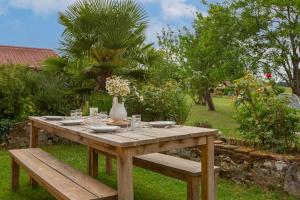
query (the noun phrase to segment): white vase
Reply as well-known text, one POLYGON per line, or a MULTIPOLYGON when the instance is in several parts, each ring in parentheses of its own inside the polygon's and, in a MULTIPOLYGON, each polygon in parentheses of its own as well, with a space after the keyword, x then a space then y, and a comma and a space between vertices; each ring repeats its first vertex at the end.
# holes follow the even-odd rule
POLYGON ((125 120, 127 116, 127 112, 124 105, 124 102, 120 103, 119 104, 118 99, 119 98, 115 97, 113 99, 112 107, 109 114, 110 118, 114 121, 121 121, 125 120))

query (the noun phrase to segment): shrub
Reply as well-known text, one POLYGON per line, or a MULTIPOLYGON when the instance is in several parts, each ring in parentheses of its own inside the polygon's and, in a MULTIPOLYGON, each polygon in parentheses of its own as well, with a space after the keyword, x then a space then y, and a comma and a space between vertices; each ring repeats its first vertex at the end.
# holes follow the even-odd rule
POLYGON ((196 127, 209 128, 213 128, 213 126, 210 122, 204 121, 197 121, 199 122, 194 122, 193 126, 196 127))
MULTIPOLYGON (((109 112, 112 106, 112 97, 104 93, 98 92, 93 92, 88 98, 88 103, 89 107, 98 107, 99 112, 104 111, 105 111, 109 112)), ((87 114, 89 112, 88 110, 87 114)))
POLYGON ((299 121, 300 123, 300 118, 299 111, 289 108, 288 105, 287 99, 278 98, 277 94, 277 90, 271 82, 265 82, 256 78, 252 74, 248 74, 244 78, 240 79, 235 82, 235 87, 237 95, 238 95, 235 103, 237 110, 236 118, 240 125, 240 130, 247 140, 258 142, 263 149, 270 149, 277 152, 286 152, 291 151, 294 147, 298 146, 298 138, 297 134, 300 130, 299 121))
POLYGON ((58 114, 64 114, 68 112, 70 108, 70 106, 74 101, 70 99, 70 92, 64 88, 64 82, 57 77, 40 72, 33 71, 23 66, 9 65, 0 66, 0 119, 8 119, 17 121, 21 121, 27 119, 29 115, 58 114))
POLYGON ((140 103, 138 98, 133 99, 133 98, 129 99, 126 104, 127 106, 128 113, 132 114, 133 113, 138 114, 138 113, 142 114, 144 120, 174 120, 180 124, 184 123, 188 116, 191 106, 188 102, 186 94, 184 93, 176 83, 172 82, 167 82, 161 87, 156 87, 150 84, 142 87, 140 94, 143 98, 143 101, 140 103))
POLYGON ((13 122, 7 119, 0 119, 0 142, 7 140, 7 136, 9 132, 10 128, 12 128, 13 124, 13 122))
POLYGON ((8 65, 6 66, 0 66, 0 119, 11 119, 11 120, 15 119, 20 118, 20 117, 22 110, 22 105, 21 101, 23 101, 23 97, 25 96, 25 89, 21 79, 20 80, 20 76, 24 71, 20 66, 8 65))
POLYGON ((69 112, 70 108, 74 101, 70 98, 71 92, 65 86, 65 82, 56 76, 52 74, 41 72, 28 71, 22 76, 22 80, 26 88, 26 93, 30 96, 33 103, 37 109, 39 115, 55 114, 60 115, 64 115, 69 112))

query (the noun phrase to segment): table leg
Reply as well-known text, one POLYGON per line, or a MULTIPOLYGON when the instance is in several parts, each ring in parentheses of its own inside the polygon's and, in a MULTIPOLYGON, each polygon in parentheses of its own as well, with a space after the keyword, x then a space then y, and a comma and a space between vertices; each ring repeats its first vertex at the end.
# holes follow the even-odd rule
POLYGON ((93 177, 97 177, 98 175, 98 155, 94 148, 88 147, 88 158, 87 162, 88 164, 87 168, 88 170, 88 174, 93 177))
POLYGON ((201 181, 199 177, 189 177, 187 181, 187 200, 199 200, 200 189, 201 181))
POLYGON ((118 190, 118 200, 132 200, 134 199, 134 195, 133 174, 133 157, 131 154, 128 150, 120 150, 120 152, 118 152, 117 161, 118 190))
POLYGON ((206 145, 203 145, 200 147, 201 149, 202 177, 202 185, 201 183, 202 191, 202 199, 205 200, 215 200, 215 198, 216 198, 214 194, 215 193, 214 186, 215 188, 214 180, 215 182, 214 175, 214 136, 207 136, 207 141, 206 145))
MULTIPOLYGON (((30 128, 30 148, 37 148, 38 144, 38 131, 39 129, 32 124, 34 123, 31 123, 30 128)), ((38 185, 38 183, 31 177, 30 176, 29 181, 30 185, 33 187, 39 186, 38 185)))
POLYGON ((36 127, 31 123, 30 128, 30 148, 37 148, 38 144, 38 128, 36 127))
POLYGON ((105 158, 106 162, 105 163, 106 169, 106 174, 108 175, 112 175, 112 157, 108 155, 105 156, 106 160, 105 158))

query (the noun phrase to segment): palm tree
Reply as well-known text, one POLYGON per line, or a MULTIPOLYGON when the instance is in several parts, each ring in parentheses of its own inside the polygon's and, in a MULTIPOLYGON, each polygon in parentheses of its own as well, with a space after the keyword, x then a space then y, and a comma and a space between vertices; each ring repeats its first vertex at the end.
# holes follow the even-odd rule
POLYGON ((151 44, 146 44, 145 39, 145 30, 147 26, 146 13, 139 3, 132 0, 80 0, 75 3, 70 5, 65 11, 59 13, 59 21, 65 28, 62 37, 61 46, 60 50, 63 56, 71 60, 81 59, 90 60, 91 66, 84 66, 82 75, 89 78, 94 78, 97 82, 100 89, 104 89, 106 78, 111 75, 120 72, 132 73, 134 71, 144 69, 145 64, 149 63, 151 59, 156 57, 156 53, 151 44))

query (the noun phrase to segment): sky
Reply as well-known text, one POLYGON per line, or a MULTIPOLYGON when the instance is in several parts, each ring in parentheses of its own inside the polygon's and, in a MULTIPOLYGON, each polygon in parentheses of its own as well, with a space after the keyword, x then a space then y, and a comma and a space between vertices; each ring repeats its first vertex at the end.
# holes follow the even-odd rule
MULTIPOLYGON (((7 45, 33 47, 57 49, 59 46, 61 35, 64 29, 58 22, 57 16, 57 12, 65 10, 68 5, 76 1, 77 0, 0 0, 0 45, 7 45)), ((176 29, 185 26, 190 27, 195 16, 196 12, 207 13, 207 6, 203 5, 200 0, 138 0, 143 6, 147 12, 149 24, 146 34, 148 42, 155 42, 157 33, 161 32, 162 28, 168 25, 176 29)), ((216 0, 210 0, 207 2, 212 3, 218 1, 216 0)))

